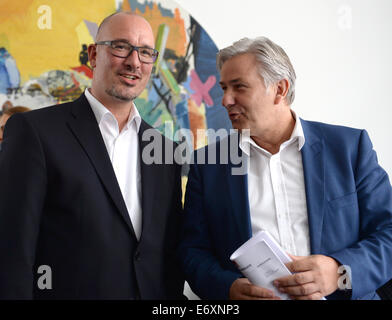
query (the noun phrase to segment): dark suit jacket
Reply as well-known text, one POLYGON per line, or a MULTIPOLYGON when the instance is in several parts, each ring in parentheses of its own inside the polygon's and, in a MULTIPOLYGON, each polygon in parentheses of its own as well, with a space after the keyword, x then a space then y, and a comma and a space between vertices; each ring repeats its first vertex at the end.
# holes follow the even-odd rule
MULTIPOLYGON (((182 298, 183 280, 174 256, 181 213, 181 186, 180 166, 156 164, 146 165, 141 160, 142 196, 142 234, 138 243, 118 183, 96 120, 87 99, 83 95, 74 102, 15 115, 7 123, 0 159, 0 299, 175 299, 182 298), (52 273, 52 289, 40 290, 37 285, 37 279, 44 275, 36 273, 41 265, 50 266, 52 273)), ((142 120, 139 135, 140 151, 149 143, 140 139, 144 131, 152 128, 142 120)), ((163 138, 167 144, 172 142, 163 138)))
MULTIPOLYGON (((351 268, 352 284, 352 291, 338 291, 327 298, 344 299, 369 299, 378 298, 375 294, 376 289, 392 278, 392 189, 386 172, 378 165, 376 155, 366 131, 306 121, 301 121, 306 141, 301 151, 303 164, 310 237, 311 253, 331 256, 341 263, 351 268)), ((232 175, 233 164, 195 164, 190 167, 185 202, 184 224, 179 251, 186 279, 194 292, 202 298, 211 299, 227 299, 230 287, 234 280, 242 276, 229 258, 234 251, 252 236, 249 207, 247 175, 232 175)), ((217 156, 219 156, 223 141, 217 145, 217 156)), ((236 152, 240 152, 237 143, 236 152)))

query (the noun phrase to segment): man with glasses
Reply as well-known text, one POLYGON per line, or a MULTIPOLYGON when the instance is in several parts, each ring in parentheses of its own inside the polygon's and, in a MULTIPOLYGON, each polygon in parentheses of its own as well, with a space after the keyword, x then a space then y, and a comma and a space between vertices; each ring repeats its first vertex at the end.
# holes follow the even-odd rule
MULTIPOLYGON (((181 185, 180 166, 175 164, 146 164, 142 159, 143 149, 149 142, 142 135, 153 129, 141 119, 133 101, 145 89, 158 53, 154 48, 154 37, 151 27, 145 19, 132 13, 119 12, 105 18, 98 30, 95 44, 88 46, 88 54, 93 73, 92 87, 74 102, 13 116, 7 123, 0 160, 0 257, 0 299, 181 299, 184 282, 173 254, 177 243, 177 232, 181 216, 181 185)), ((174 143, 159 135, 163 144, 174 143)))

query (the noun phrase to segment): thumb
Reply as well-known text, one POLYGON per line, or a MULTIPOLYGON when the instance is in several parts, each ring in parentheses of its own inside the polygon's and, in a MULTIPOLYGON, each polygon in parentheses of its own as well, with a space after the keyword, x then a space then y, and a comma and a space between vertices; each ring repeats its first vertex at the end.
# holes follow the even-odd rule
POLYGON ((306 256, 297 256, 287 253, 292 260, 291 262, 285 264, 288 269, 293 273, 298 272, 299 264, 303 264, 299 262, 297 262, 306 258, 306 256))
POLYGON ((294 261, 300 260, 301 259, 305 257, 301 256, 296 256, 289 253, 287 253, 290 258, 294 261))

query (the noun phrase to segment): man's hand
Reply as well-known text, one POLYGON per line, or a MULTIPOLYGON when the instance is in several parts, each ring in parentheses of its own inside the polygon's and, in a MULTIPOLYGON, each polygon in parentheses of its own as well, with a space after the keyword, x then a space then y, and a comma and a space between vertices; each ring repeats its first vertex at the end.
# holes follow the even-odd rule
POLYGON ((295 274, 289 276, 280 278, 275 280, 274 284, 280 291, 288 294, 291 299, 300 300, 318 300, 325 296, 334 292, 338 287, 339 272, 338 274, 339 263, 334 259, 330 257, 322 255, 310 255, 312 256, 303 257, 291 256, 293 261, 287 264, 286 265, 290 271, 295 274))
POLYGON ((270 290, 260 287, 251 284, 247 278, 240 278, 235 280, 230 288, 229 299, 234 300, 280 300, 280 298, 274 295, 274 293, 270 290))

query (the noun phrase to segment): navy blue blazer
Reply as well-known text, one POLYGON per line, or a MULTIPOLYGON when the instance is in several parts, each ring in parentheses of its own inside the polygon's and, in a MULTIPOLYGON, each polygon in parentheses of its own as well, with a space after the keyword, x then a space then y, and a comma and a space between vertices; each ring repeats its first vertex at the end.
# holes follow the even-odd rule
MULTIPOLYGON (((352 292, 337 291, 328 297, 338 299, 367 299, 378 298, 375 294, 375 290, 392 278, 392 190, 387 174, 378 164, 376 154, 366 131, 345 127, 301 120, 306 141, 301 151, 304 171, 311 249, 311 254, 323 254, 334 258, 342 264, 350 266, 352 274, 352 292)), ((247 187, 247 175, 232 175, 231 171, 234 166, 229 160, 229 164, 193 164, 190 169, 185 200, 185 214, 179 255, 186 278, 192 289, 202 299, 227 299, 232 282, 242 275, 228 258, 235 250, 252 236, 247 187)), ((217 143, 217 154, 219 157, 222 141, 217 143)))

